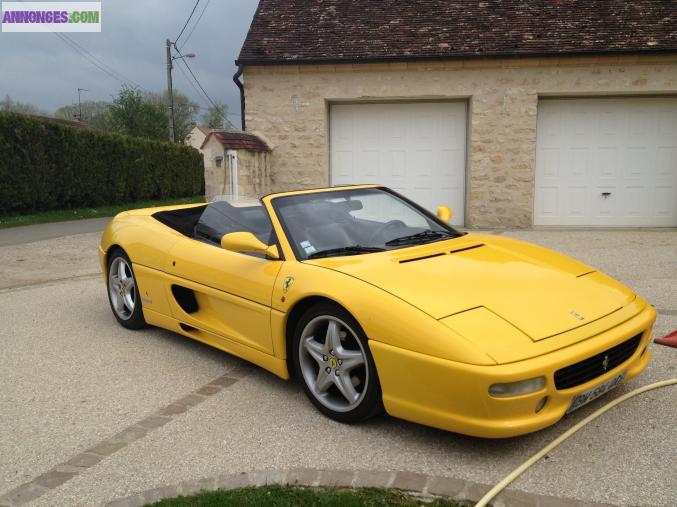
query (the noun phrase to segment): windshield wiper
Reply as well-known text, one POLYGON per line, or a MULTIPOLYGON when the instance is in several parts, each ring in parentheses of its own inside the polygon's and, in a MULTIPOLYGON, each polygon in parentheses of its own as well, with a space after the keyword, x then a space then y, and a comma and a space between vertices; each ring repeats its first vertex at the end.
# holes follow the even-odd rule
POLYGON ((329 249, 323 250, 313 253, 308 256, 308 259, 327 257, 338 255, 357 255, 367 253, 380 252, 386 250, 378 247, 371 247, 359 245, 352 245, 343 247, 329 249))
POLYGON ((400 237, 386 242, 385 245, 392 246, 415 243, 424 243, 438 240, 444 238, 453 237, 457 237, 457 235, 447 231, 440 231, 427 230, 414 234, 400 237))

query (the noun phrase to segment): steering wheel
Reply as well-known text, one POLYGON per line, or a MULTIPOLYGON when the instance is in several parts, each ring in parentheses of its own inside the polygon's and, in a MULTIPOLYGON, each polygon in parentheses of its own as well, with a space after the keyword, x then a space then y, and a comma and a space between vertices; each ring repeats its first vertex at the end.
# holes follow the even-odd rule
POLYGON ((387 231, 396 227, 398 228, 407 227, 403 221, 399 220, 391 220, 381 226, 375 231, 371 235, 368 240, 368 243, 372 243, 375 239, 379 237, 387 231))

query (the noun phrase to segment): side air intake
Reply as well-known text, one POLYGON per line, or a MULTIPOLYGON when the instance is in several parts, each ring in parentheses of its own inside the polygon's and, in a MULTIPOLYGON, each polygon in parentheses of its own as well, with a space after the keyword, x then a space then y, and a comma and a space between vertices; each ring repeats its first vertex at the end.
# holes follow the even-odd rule
POLYGON ((172 293, 177 303, 185 312, 189 314, 197 312, 198 308, 198 304, 193 290, 177 285, 172 285, 171 287, 172 293))

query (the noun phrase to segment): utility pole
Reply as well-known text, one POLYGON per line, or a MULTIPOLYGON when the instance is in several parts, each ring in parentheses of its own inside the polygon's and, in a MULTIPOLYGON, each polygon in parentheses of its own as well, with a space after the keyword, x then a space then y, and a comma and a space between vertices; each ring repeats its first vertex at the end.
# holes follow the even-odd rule
POLYGON ((84 91, 89 91, 89 90, 77 87, 78 95, 78 117, 79 121, 82 121, 81 98, 81 92, 84 91))
POLYGON ((168 95, 169 105, 169 134, 170 140, 173 144, 175 141, 174 114, 173 94, 172 77, 172 70, 171 41, 166 38, 166 52, 167 74, 168 95))

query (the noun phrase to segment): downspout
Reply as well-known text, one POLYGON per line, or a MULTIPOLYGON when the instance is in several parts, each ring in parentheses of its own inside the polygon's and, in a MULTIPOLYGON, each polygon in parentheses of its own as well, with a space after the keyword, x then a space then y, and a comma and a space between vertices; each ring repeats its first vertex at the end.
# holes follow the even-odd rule
POLYGON ((241 127, 242 131, 246 131, 245 112, 245 96, 243 83, 239 79, 243 73, 243 69, 240 64, 237 71, 233 77, 233 81, 239 89, 240 95, 241 127))
POLYGON ((230 162, 230 184, 231 182, 230 194, 237 197, 239 193, 238 182, 238 168, 237 151, 235 150, 229 149, 225 152, 230 162))

